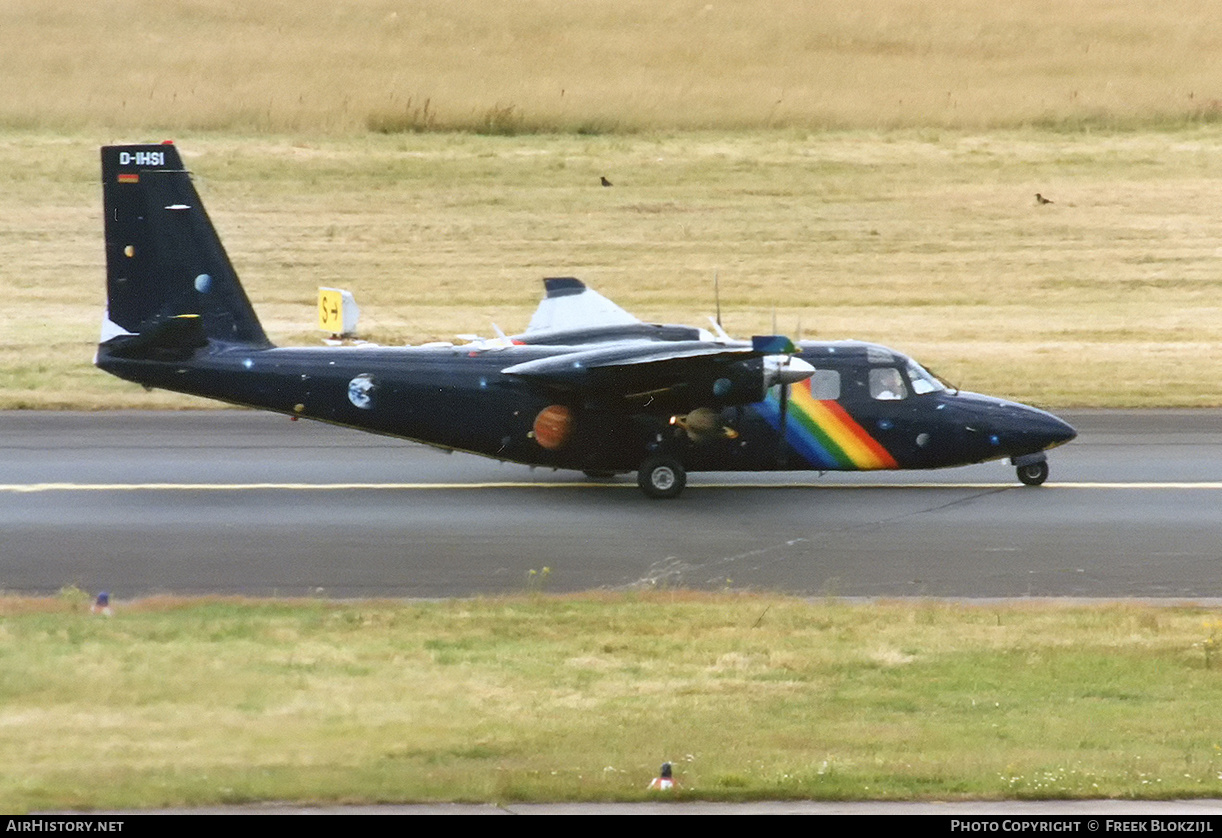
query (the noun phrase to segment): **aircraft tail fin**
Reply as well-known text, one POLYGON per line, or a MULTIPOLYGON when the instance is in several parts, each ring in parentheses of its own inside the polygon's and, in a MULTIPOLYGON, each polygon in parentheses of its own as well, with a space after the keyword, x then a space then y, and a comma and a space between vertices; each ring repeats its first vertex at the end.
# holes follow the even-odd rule
POLYGON ((164 350, 187 351, 209 341, 260 346, 271 346, 245 293, 174 144, 106 146, 101 149, 104 205, 107 275, 107 311, 100 341, 116 350, 126 344, 126 354, 145 350, 159 354, 164 350))

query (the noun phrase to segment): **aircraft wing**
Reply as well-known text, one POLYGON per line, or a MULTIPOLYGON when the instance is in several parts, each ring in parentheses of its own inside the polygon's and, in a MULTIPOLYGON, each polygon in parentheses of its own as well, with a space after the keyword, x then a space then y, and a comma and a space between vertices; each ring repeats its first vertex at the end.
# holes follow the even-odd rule
POLYGON ((770 336, 732 344, 697 341, 660 343, 636 342, 564 353, 509 366, 501 370, 505 374, 520 377, 548 389, 576 396, 588 401, 620 406, 648 405, 659 410, 679 410, 715 404, 747 404, 763 399, 768 387, 778 382, 791 383, 811 376, 815 368, 788 355, 796 349, 786 338, 770 336))

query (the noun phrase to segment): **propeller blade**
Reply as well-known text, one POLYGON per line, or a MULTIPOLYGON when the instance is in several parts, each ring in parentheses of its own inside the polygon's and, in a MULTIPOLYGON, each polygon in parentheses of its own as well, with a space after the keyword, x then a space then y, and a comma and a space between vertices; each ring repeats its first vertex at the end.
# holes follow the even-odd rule
POLYGON ((787 463, 787 413, 789 384, 780 383, 779 400, 780 411, 779 436, 777 446, 777 467, 784 467, 787 463))

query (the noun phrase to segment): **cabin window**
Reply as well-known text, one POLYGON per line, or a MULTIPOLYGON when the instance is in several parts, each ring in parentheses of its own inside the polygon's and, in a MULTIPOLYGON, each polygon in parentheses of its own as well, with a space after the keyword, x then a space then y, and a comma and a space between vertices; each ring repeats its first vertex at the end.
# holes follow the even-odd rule
POLYGON ((877 400, 901 400, 907 397, 907 388, 897 367, 876 367, 869 370, 869 389, 871 397, 877 400))
POLYGON ((835 370, 818 369, 810 379, 810 391, 813 398, 817 400, 838 400, 841 393, 841 380, 840 373, 835 370))
POLYGON ((913 392, 918 395, 946 390, 945 385, 914 361, 909 360, 907 366, 907 373, 912 385, 913 392))

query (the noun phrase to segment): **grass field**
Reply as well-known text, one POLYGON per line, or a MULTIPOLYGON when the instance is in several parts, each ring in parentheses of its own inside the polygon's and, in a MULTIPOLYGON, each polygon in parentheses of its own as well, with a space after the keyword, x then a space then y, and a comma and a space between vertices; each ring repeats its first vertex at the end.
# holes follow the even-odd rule
MULTIPOLYGON (((713 278, 719 276, 726 327, 741 337, 777 328, 809 338, 868 338, 910 352, 960 386, 1048 405, 1222 405, 1222 239, 1222 127, 1172 131, 1067 134, 1033 129, 982 134, 957 131, 677 133, 591 137, 564 135, 509 137, 439 134, 298 139, 273 136, 187 135, 179 143, 257 309, 277 342, 312 342, 316 286, 349 287, 362 305, 364 335, 386 343, 452 338, 455 333, 524 329, 547 275, 577 275, 642 318, 701 324, 714 309, 713 278), (600 173, 616 182, 610 190, 597 186, 600 173), (1037 207, 1037 190, 1057 202, 1037 207)), ((0 134, 0 261, 8 316, 0 360, 0 407, 130 407, 201 404, 117 382, 90 367, 104 297, 96 140, 85 135, 0 134)))
POLYGON ((865 0, 855 4, 606 0, 457 4, 428 0, 307 0, 250 4, 216 0, 116 0, 83 6, 60 0, 11 0, 0 7, 0 285, 8 317, 0 357, 0 408, 185 406, 202 404, 109 381, 88 366, 103 300, 96 146, 106 142, 177 138, 256 304, 277 340, 308 340, 316 285, 343 285, 358 293, 369 338, 394 343, 524 326, 544 275, 577 274, 642 317, 697 323, 712 311, 712 276, 720 277, 728 327, 739 336, 777 328, 807 337, 860 337, 907 349, 960 385, 1048 405, 1222 405, 1218 344, 1222 115, 1222 18, 1187 0, 1075 0, 1016 5, 995 0, 865 0), (1037 208, 1036 191, 1056 202, 1037 208), (616 188, 594 188, 600 174, 616 188))
POLYGON ((943 127, 973 130, 1031 126, 1114 128, 1215 121, 1222 113, 1222 21, 1211 6, 1186 0, 1035 0, 1020 4, 991 0, 882 0, 783 2, 772 0, 516 0, 466 4, 432 0, 307 0, 249 3, 220 0, 111 0, 83 5, 62 0, 6 0, 0 11, 0 126, 59 130, 362 133, 366 130, 450 130, 607 133, 695 128, 705 130, 943 127))
POLYGON ((275 800, 331 802, 639 800, 661 761, 674 761, 683 799, 1172 798, 1218 796, 1222 788, 1222 744, 1214 732, 1222 704, 1217 618, 1210 610, 1113 604, 1084 605, 809 602, 772 596, 661 591, 420 603, 177 601, 119 602, 113 619, 88 614, 85 597, 70 592, 56 600, 0 599, 0 803, 4 811, 142 807, 275 800))

